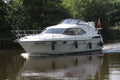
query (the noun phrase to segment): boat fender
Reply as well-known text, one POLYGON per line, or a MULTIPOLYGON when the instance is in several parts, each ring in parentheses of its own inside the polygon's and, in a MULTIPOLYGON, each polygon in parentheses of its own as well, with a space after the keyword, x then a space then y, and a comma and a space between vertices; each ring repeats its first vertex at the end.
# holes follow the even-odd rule
POLYGON ((66 44, 67 42, 68 41, 63 41, 63 44, 66 44))
POLYGON ((78 42, 76 41, 74 41, 75 48, 78 48, 78 42))
POLYGON ((54 40, 51 44, 52 51, 53 50, 55 50, 55 46, 56 42, 54 40))
POLYGON ((92 43, 90 42, 87 44, 89 45, 89 49, 92 49, 92 43))
POLYGON ((103 46, 103 42, 99 42, 98 44, 99 46, 103 46))

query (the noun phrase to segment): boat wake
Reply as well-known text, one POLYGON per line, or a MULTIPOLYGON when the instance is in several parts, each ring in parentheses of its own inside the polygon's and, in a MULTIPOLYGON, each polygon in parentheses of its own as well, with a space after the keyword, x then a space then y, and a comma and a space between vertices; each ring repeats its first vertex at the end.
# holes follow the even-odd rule
POLYGON ((104 47, 102 51, 104 53, 116 53, 120 52, 120 43, 114 43, 112 44, 108 44, 104 45, 104 47))

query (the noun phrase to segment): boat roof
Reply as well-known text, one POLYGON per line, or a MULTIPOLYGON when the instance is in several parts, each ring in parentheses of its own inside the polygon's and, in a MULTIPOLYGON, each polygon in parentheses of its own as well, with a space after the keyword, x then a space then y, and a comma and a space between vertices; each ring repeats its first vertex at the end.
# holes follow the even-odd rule
POLYGON ((92 22, 86 22, 82 20, 76 19, 66 19, 64 20, 60 23, 58 24, 53 26, 47 27, 47 29, 50 28, 67 28, 80 27, 88 27, 95 28, 94 23, 92 22))
POLYGON ((80 22, 84 23, 88 23, 80 19, 64 19, 66 20, 62 20, 59 24, 79 24, 80 22))
POLYGON ((74 24, 59 24, 57 25, 56 25, 48 27, 46 28, 68 28, 78 26, 74 24))

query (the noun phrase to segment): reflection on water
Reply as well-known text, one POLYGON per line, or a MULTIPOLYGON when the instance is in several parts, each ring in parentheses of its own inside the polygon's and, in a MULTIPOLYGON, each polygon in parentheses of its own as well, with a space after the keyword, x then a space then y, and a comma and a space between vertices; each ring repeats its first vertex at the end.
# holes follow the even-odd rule
POLYGON ((11 50, 8 51, 0 51, 0 80, 16 80, 16 75, 19 71, 19 70, 23 65, 23 63, 25 60, 23 57, 15 53, 19 51, 11 50))
POLYGON ((103 52, 104 53, 116 53, 120 52, 120 43, 116 43, 112 44, 108 44, 104 45, 103 52))
POLYGON ((32 57, 32 56, 28 58, 26 62, 25 62, 23 67, 20 70, 18 76, 19 79, 26 80, 26 79, 33 80, 41 79, 60 80, 84 80, 93 79, 97 72, 100 72, 99 69, 101 67, 103 59, 101 55, 103 54, 97 54, 95 55, 67 55, 63 56, 65 55, 59 56, 44 56, 46 57, 41 56, 35 57, 37 56, 32 57))
POLYGON ((109 54, 108 60, 109 62, 108 61, 109 74, 109 79, 112 80, 120 80, 120 53, 119 53, 115 55, 113 54, 109 54))
MULTIPOLYGON (((105 52, 101 54, 98 52, 91 52, 95 54, 89 55, 91 53, 84 55, 77 54, 65 55, 49 55, 45 56, 41 55, 33 56, 28 56, 28 54, 24 53, 25 54, 21 54, 22 52, 18 50, 8 50, 0 51, 0 80, 120 80, 120 52, 118 52, 119 48, 120 45, 117 45, 116 49, 115 46, 110 47, 109 45, 105 46, 107 50, 102 50, 104 51, 108 51, 107 54, 105 52), (112 47, 112 51, 115 50, 113 51, 117 50, 117 52, 115 53, 110 52, 110 54, 108 54, 111 49, 112 47), (107 48, 109 47, 109 49, 107 48)), ((115 44, 110 44, 113 45, 115 44)))

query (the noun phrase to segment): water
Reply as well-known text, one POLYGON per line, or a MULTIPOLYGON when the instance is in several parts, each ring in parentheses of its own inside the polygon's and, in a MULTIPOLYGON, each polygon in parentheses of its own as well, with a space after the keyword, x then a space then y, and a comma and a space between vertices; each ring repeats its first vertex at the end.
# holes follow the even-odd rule
POLYGON ((87 55, 91 53, 89 53, 84 55, 79 54, 63 55, 54 55, 56 56, 44 55, 28 56, 28 54, 24 53, 20 50, 1 50, 0 53, 0 80, 120 80, 120 43, 115 43, 117 44, 106 44, 101 55, 100 52, 91 52, 92 55, 87 55), (92 54, 93 53, 95 54, 92 54))

